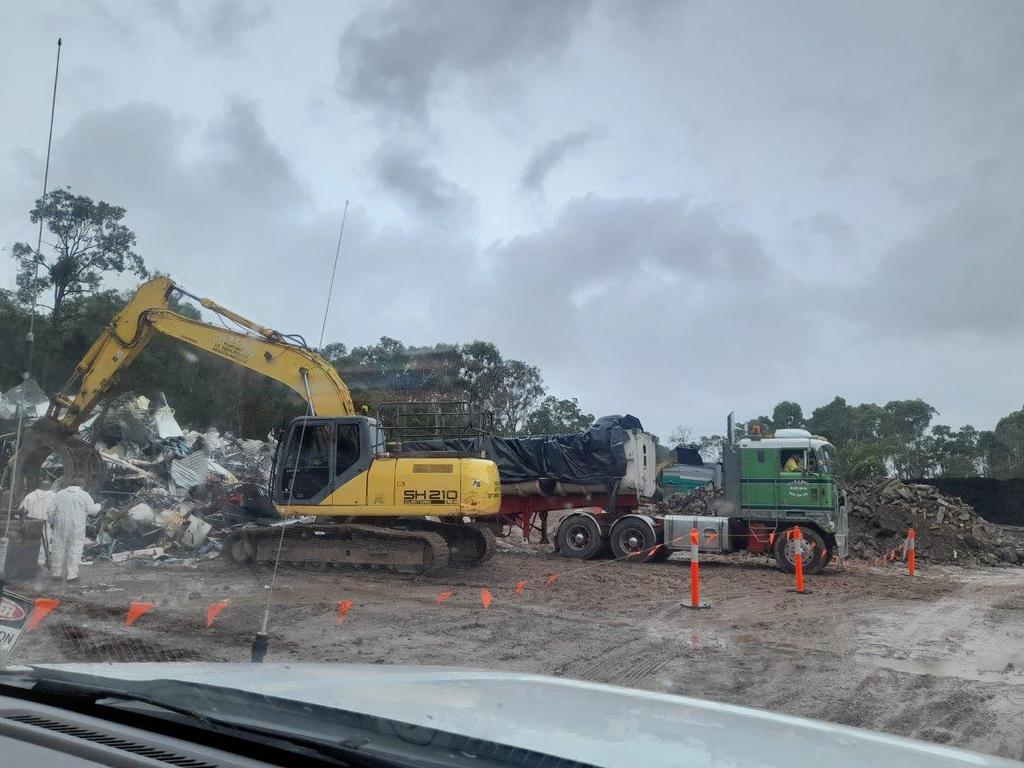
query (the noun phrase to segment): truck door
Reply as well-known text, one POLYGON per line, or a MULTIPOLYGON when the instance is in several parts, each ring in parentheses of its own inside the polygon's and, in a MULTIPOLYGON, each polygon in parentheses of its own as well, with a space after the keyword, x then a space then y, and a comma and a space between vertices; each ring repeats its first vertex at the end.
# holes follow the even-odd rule
POLYGON ((821 509, 825 504, 822 496, 826 486, 822 481, 822 475, 813 449, 801 448, 799 449, 783 449, 779 451, 780 462, 779 481, 776 485, 777 493, 777 505, 784 509, 821 509))

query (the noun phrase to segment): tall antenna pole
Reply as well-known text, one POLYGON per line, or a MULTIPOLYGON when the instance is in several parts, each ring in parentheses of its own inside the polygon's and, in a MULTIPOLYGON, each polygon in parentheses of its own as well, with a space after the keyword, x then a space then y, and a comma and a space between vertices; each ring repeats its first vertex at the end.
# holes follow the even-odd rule
POLYGON ((322 351, 326 325, 328 317, 335 281, 336 272, 339 258, 343 235, 347 218, 347 211, 350 203, 346 199, 343 214, 336 250, 328 294, 318 346, 318 350, 322 351))
MULTIPOLYGON (((251 662, 262 663, 269 648, 269 638, 268 629, 273 596, 275 591, 286 526, 281 526, 271 582, 268 586, 267 596, 260 630, 254 635, 251 646, 251 662)), ((322 350, 326 324, 328 318, 336 273, 349 204, 346 200, 339 232, 331 278, 317 350, 322 350)), ((289 486, 287 502, 289 506, 293 503, 295 478, 298 472, 293 472, 289 486)), ((316 415, 312 410, 312 397, 309 393, 309 383, 304 372, 303 377, 307 394, 307 404, 311 414, 316 415)), ((299 445, 303 446, 307 423, 304 420, 299 438, 299 445)), ((296 455, 296 470, 300 458, 301 450, 296 455)))
MULTIPOLYGON (((8 536, 12 517, 17 473, 19 469, 19 454, 23 429, 25 405, 20 403, 14 453, 11 459, 10 487, 8 491, 8 506, 3 535, 0 539, 0 579, 4 573, 9 542, 8 536)), ((33 364, 34 348, 34 326, 37 303, 36 287, 41 259, 41 242, 44 226, 44 216, 40 213, 39 228, 34 263, 30 325, 26 338, 27 345, 26 356, 26 364, 22 374, 23 384, 29 380, 33 364)), ((43 188, 41 200, 44 212, 48 185, 48 178, 50 163, 56 99, 58 83, 62 39, 58 37, 56 61, 51 103, 51 108, 44 173, 43 188)))
MULTIPOLYGON (((27 338, 28 347, 26 367, 23 373, 23 379, 27 382, 32 368, 34 347, 34 324, 36 312, 37 300, 36 282, 38 278, 39 266, 42 259, 41 250, 41 242, 44 226, 45 217, 41 215, 39 221, 39 226, 33 279, 32 304, 30 319, 30 327, 27 338)), ((56 99, 58 83, 62 39, 58 37, 56 63, 51 104, 51 112, 49 126, 42 195, 41 199, 45 210, 45 200, 48 190, 48 178, 50 163, 56 99)))

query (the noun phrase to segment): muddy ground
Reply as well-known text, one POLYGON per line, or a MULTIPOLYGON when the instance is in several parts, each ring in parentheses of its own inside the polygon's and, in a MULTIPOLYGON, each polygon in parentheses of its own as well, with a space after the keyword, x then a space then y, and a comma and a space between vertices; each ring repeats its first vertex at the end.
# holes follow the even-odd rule
MULTIPOLYGON (((505 545, 492 561, 478 568, 425 577, 377 571, 304 571, 282 568, 273 597, 268 661, 321 661, 458 665, 544 673, 695 696, 819 718, 1024 759, 1024 568, 923 567, 912 580, 901 566, 878 567, 854 562, 808 579, 812 594, 798 596, 789 591, 792 579, 753 557, 709 558, 703 569, 703 588, 712 608, 695 612, 680 606, 689 589, 689 563, 674 559, 660 564, 596 561, 581 563, 505 545), (336 624, 337 602, 354 603, 342 624, 336 624), (481 604, 481 588, 490 589, 494 603, 485 611, 481 604), (436 602, 440 592, 455 592, 443 605, 436 602), (562 574, 547 586, 550 573, 562 574)), ((191 565, 117 565, 107 562, 82 567, 82 584, 68 589, 41 577, 19 590, 65 601, 16 651, 17 661, 154 660, 248 661, 250 639, 259 624, 271 577, 271 569, 239 570, 219 559, 191 565), (130 629, 122 624, 131 600, 153 601, 155 608, 130 629), (226 599, 230 603, 211 628, 206 627, 207 604, 226 599)))

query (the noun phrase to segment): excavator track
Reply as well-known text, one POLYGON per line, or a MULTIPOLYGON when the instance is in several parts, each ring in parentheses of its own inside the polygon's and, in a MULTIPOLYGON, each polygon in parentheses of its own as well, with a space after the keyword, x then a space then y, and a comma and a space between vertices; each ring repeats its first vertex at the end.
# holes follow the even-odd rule
POLYGON ((479 565, 490 559, 496 551, 496 538, 491 528, 478 524, 448 523, 414 518, 400 518, 395 525, 405 530, 429 532, 442 536, 448 545, 449 553, 449 563, 454 566, 471 567, 479 565))
POLYGON ((281 527, 252 527, 235 532, 225 541, 224 552, 235 563, 274 563, 280 550, 280 563, 318 568, 328 565, 344 565, 381 567, 407 573, 427 574, 442 571, 449 564, 449 548, 444 538, 439 534, 427 531, 404 530, 381 526, 344 523, 329 525, 297 525, 281 527))

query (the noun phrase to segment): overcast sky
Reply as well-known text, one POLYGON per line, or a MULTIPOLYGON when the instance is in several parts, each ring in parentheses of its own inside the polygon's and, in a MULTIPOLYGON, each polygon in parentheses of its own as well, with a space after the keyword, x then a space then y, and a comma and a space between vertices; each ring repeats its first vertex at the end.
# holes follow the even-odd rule
MULTIPOLYGON (((342 207, 352 201, 326 339, 356 346, 389 334, 413 345, 492 339, 505 354, 540 366, 552 394, 577 396, 589 412, 635 414, 662 436, 680 423, 700 432, 720 432, 728 410, 752 417, 789 398, 809 411, 840 393, 851 403, 922 397, 940 410, 939 421, 987 428, 1024 402, 1024 215, 1020 201, 1024 182, 1024 2, 966 2, 626 2, 475 0, 399 3, 92 0, 5 2, 0 3, 0 247, 35 238, 26 213, 40 192, 56 37, 64 38, 50 183, 127 207, 141 255, 186 286, 280 330, 318 338, 342 207)), ((13 262, 0 252, 0 282, 13 285, 13 262)))

